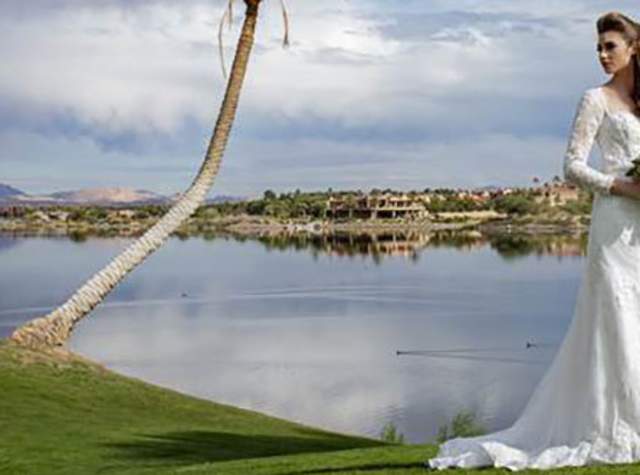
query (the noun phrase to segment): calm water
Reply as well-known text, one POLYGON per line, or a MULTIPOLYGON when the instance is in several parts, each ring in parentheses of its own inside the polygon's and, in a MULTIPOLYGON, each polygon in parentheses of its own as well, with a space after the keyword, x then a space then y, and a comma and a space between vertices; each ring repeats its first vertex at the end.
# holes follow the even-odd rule
MULTIPOLYGON (((386 422, 393 422, 410 442, 431 441, 440 427, 462 409, 474 410, 487 429, 496 430, 512 424, 552 359, 571 319, 584 262, 584 240, 561 239, 539 242, 511 238, 489 242, 467 237, 384 236, 373 239, 274 239, 237 241, 227 238, 172 240, 131 274, 92 315, 78 326, 70 347, 119 372, 191 394, 338 431, 377 437, 386 422), (536 341, 540 346, 526 349, 526 341, 536 341)), ((0 336, 7 336, 14 327, 60 302, 127 244, 129 239, 93 238, 79 243, 66 238, 0 237, 0 336)))

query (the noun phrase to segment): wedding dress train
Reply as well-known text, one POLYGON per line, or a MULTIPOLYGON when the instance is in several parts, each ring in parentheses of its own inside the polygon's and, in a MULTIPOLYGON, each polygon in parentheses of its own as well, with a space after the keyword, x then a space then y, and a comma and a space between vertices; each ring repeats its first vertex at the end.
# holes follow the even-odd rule
POLYGON ((529 468, 547 469, 560 467, 633 462, 640 460, 640 201, 609 193, 613 180, 632 167, 631 160, 640 154, 640 118, 625 110, 611 111, 602 87, 587 89, 577 109, 563 165, 565 179, 594 192, 585 268, 580 285, 573 316, 563 340, 549 367, 536 387, 518 419, 507 429, 478 436, 453 438, 441 444, 437 456, 426 461, 430 468, 495 466, 508 468, 513 471, 529 468), (595 138, 601 153, 601 170, 591 167, 586 162, 595 138))

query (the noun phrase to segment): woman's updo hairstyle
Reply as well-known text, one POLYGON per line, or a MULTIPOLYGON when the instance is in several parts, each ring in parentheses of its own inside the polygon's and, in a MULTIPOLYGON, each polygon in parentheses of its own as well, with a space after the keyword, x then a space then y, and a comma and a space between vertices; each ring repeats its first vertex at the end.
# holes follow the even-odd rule
POLYGON ((633 55, 632 59, 634 67, 634 88, 632 93, 632 97, 636 105, 636 110, 640 109, 640 57, 638 53, 640 50, 640 24, 636 22, 629 17, 619 12, 614 11, 605 14, 598 18, 597 23, 597 32, 600 34, 610 31, 615 31, 620 33, 629 45, 636 45, 636 54, 633 55))

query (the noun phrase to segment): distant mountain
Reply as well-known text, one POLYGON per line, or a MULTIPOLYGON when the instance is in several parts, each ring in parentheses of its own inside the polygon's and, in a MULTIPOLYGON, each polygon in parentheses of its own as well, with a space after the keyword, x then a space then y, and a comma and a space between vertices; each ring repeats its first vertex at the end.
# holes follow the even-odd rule
POLYGON ((11 186, 3 184, 0 183, 0 198, 3 198, 11 196, 17 196, 24 195, 25 193, 11 186))
POLYGON ((91 188, 74 191, 66 191, 53 193, 48 196, 54 200, 68 203, 81 204, 123 204, 149 202, 164 202, 168 198, 150 191, 133 189, 121 187, 111 187, 109 188, 91 188))
POLYGON ((217 195, 215 196, 207 199, 206 202, 207 204, 211 204, 227 202, 236 202, 243 201, 247 198, 242 196, 221 195, 217 195))
MULTIPOLYGON (((86 205, 121 206, 151 204, 169 204, 176 201, 181 194, 175 194, 171 196, 165 196, 150 191, 121 187, 90 188, 78 190, 55 192, 50 194, 30 195, 9 186, 0 184, 0 204, 21 205, 86 205)), ((243 201, 243 197, 220 195, 205 200, 207 204, 235 201, 243 201)))
POLYGON ((0 195, 0 203, 9 204, 40 205, 67 204, 71 205, 75 204, 82 205, 123 205, 160 203, 164 203, 169 201, 167 197, 145 190, 138 190, 120 187, 111 187, 109 188, 90 188, 81 190, 57 192, 49 194, 35 195, 31 195, 21 192, 20 194, 0 195))

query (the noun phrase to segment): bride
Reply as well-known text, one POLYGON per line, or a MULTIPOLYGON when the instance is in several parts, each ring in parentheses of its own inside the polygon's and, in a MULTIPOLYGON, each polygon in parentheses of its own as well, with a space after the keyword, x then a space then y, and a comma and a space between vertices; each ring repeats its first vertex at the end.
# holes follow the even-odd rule
POLYGON ((495 466, 513 470, 637 462, 640 458, 640 181, 624 175, 632 166, 631 160, 640 155, 640 66, 637 50, 640 46, 640 25, 621 13, 611 12, 600 17, 597 22, 599 59, 605 72, 613 77, 605 84, 585 91, 578 106, 563 163, 565 179, 594 192, 586 260, 573 317, 563 340, 548 369, 538 384, 520 416, 511 427, 493 433, 470 437, 456 437, 441 444, 437 456, 425 462, 431 468, 495 466), (595 138, 602 156, 600 171, 586 164, 595 138))

